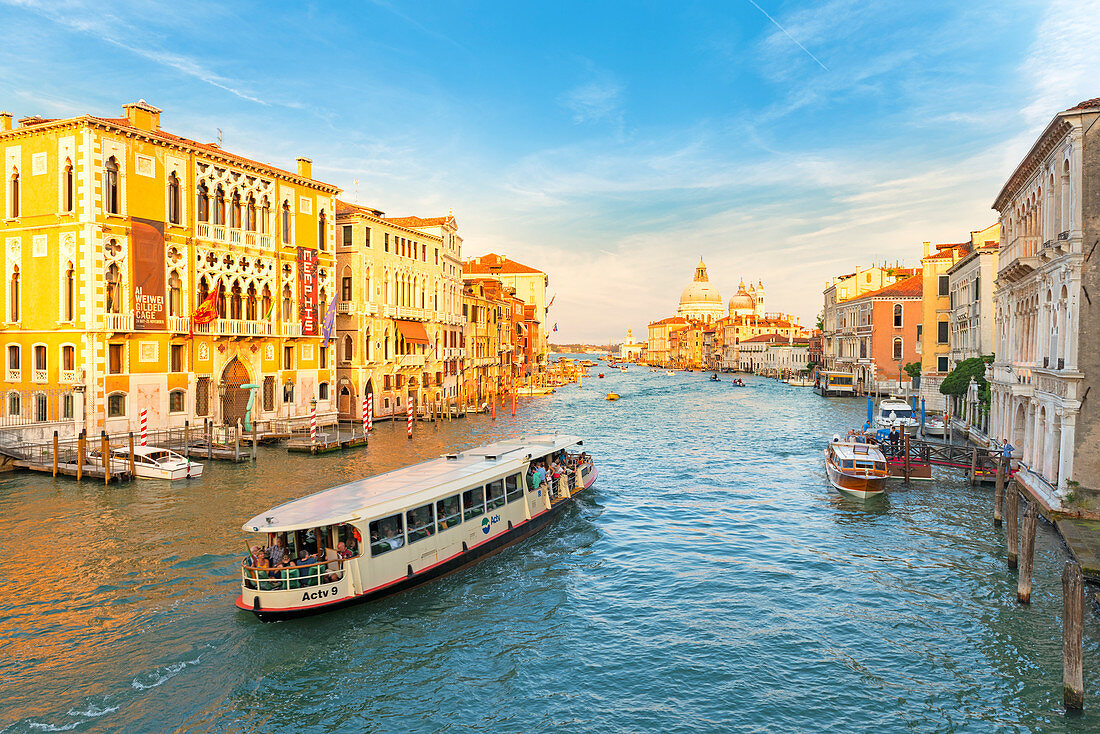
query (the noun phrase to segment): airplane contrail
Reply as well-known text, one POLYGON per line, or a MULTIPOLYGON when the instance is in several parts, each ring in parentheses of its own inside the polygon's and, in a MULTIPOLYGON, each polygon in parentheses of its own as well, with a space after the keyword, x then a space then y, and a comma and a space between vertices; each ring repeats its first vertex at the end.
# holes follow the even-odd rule
POLYGON ((830 69, 823 63, 812 53, 795 38, 754 0, 746 0, 758 10, 773 24, 822 68, 827 71, 830 69))

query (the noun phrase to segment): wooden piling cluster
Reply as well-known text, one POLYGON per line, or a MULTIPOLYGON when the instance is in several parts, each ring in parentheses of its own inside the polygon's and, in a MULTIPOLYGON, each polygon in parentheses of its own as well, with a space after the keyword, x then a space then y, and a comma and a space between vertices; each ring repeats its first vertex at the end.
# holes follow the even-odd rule
MULTIPOLYGON (((994 525, 1004 524, 1007 562, 1010 568, 1017 569, 1017 600, 1019 604, 1030 605, 1033 579, 1035 541, 1038 516, 1038 503, 1033 499, 1026 502, 1022 521, 1017 534, 1019 515, 1019 490, 1013 481, 1005 488, 1005 463, 1003 458, 997 460, 997 481, 994 502, 994 525)), ((1071 558, 1064 564, 1062 576, 1063 616, 1063 702, 1066 710, 1082 710, 1084 703, 1083 664, 1083 621, 1085 592, 1083 575, 1080 565, 1071 558)))

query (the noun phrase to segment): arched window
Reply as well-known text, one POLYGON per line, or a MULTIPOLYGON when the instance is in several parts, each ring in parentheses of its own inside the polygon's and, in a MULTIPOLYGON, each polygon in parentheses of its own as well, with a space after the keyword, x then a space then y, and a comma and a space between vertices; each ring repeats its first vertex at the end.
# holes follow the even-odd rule
POLYGON ((34 366, 34 370, 46 370, 48 361, 47 349, 46 345, 35 345, 33 350, 34 366))
POLYGON ((168 282, 168 316, 182 316, 182 282, 177 271, 170 271, 168 282))
POLYGON ((126 393, 115 393, 107 397, 107 418, 122 417, 126 415, 126 393))
POLYGON ((173 171, 168 178, 168 219, 171 224, 180 224, 180 219, 181 215, 180 210, 181 195, 179 179, 173 171))
POLYGON ((64 317, 64 321, 73 321, 75 316, 74 312, 75 304, 75 275, 73 265, 69 262, 66 269, 63 299, 64 317))
POLYGON ((343 350, 343 359, 345 362, 349 362, 353 360, 354 343, 352 337, 349 335, 345 335, 343 342, 344 349, 343 350))
POLYGON ((64 371, 71 371, 75 370, 75 347, 71 345, 63 345, 61 352, 61 369, 64 371))
POLYGON ((257 292, 254 284, 250 283, 246 293, 246 301, 245 318, 254 321, 257 319, 257 292))
POLYGON ((234 281, 231 287, 230 312, 230 318, 235 319, 242 319, 242 290, 239 281, 234 281))
POLYGON ((323 252, 326 248, 327 239, 326 234, 326 216, 323 209, 319 212, 318 219, 318 249, 323 252))
POLYGON ((72 212, 74 208, 75 188, 74 173, 72 163, 67 158, 62 178, 63 191, 62 194, 62 211, 67 212, 72 212))
POLYGON ((210 296, 210 287, 205 275, 199 279, 197 297, 197 303, 201 304, 210 296))
POLYGON ((291 244, 291 215, 289 201, 284 201, 281 210, 281 235, 283 244, 291 244))
POLYGON ((287 284, 283 286, 282 295, 282 303, 281 307, 282 313, 282 318, 284 322, 293 322, 292 299, 291 287, 287 284))
POLYGON ((901 304, 895 304, 893 308, 893 320, 895 328, 902 328, 902 318, 903 308, 901 304))
POLYGON ((268 286, 265 285, 262 292, 261 303, 262 318, 267 321, 270 321, 272 306, 272 299, 271 292, 268 286))
POLYGON ((106 312, 116 314, 121 312, 120 293, 120 273, 117 264, 112 263, 106 268, 105 275, 106 297, 106 312))
POLYGON ((903 345, 902 338, 898 337, 893 339, 893 359, 898 360, 902 359, 903 345))
POLYGON ((120 214, 119 181, 119 166, 115 157, 111 156, 105 164, 104 201, 106 207, 106 211, 111 214, 120 214))
POLYGON ((8 215, 12 218, 20 217, 20 179, 18 171, 13 169, 9 183, 9 200, 8 215))
POLYGON ((259 214, 259 232, 266 234, 268 232, 269 222, 269 210, 270 208, 268 200, 266 196, 261 200, 261 204, 259 214))
POLYGON ((341 277, 341 301, 350 302, 352 299, 353 294, 352 289, 352 275, 350 267, 345 267, 341 277))
POLYGON ((200 182, 197 188, 197 195, 196 204, 198 220, 202 222, 209 222, 210 218, 209 205, 209 193, 205 182, 200 182))
POLYGON ((214 224, 219 225, 224 225, 226 221, 226 202, 223 188, 219 184, 214 193, 214 224))
POLYGON ((257 215, 256 204, 254 196, 250 195, 247 204, 245 225, 247 230, 255 232, 257 229, 257 224, 256 219, 257 215))
POLYGON ((227 310, 226 306, 227 299, 224 287, 220 287, 220 281, 217 289, 218 295, 217 299, 218 311, 219 318, 226 318, 227 310))
POLYGON ((21 363, 20 346, 12 344, 7 346, 8 360, 8 371, 19 371, 21 368, 21 363))
POLYGON ((389 330, 388 329, 384 333, 384 338, 383 342, 384 350, 384 359, 388 361, 390 354, 389 330))
POLYGON ((230 210, 229 213, 230 218, 229 225, 230 227, 239 229, 241 226, 241 201, 239 193, 235 190, 232 193, 230 210))

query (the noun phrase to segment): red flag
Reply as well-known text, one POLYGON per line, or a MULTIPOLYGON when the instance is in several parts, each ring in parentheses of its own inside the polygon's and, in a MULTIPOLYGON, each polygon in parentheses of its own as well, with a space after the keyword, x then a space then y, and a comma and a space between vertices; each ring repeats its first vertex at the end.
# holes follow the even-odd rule
POLYGON ((193 325, 197 323, 201 324, 210 323, 218 317, 218 297, 220 293, 221 283, 219 280, 215 290, 209 294, 205 300, 196 308, 191 317, 189 324, 189 337, 193 336, 193 325))

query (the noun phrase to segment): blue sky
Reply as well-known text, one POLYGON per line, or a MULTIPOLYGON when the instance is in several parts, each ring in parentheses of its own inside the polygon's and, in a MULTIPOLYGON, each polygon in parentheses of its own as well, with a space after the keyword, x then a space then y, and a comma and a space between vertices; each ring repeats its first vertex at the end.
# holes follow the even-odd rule
POLYGON ((0 107, 17 115, 120 114, 122 104, 142 98, 162 108, 165 129, 201 140, 221 139, 228 149, 290 168, 299 154, 314 158, 314 176, 345 188, 344 197, 380 207, 392 215, 438 215, 454 209, 469 256, 495 251, 547 270, 557 299, 551 314, 560 341, 617 339, 673 312, 701 254, 726 299, 742 278, 766 282, 769 310, 792 312, 811 324, 827 278, 876 261, 918 261, 923 241, 959 241, 995 220, 990 205, 1003 181, 1054 113, 1100 92, 1100 2, 941 2, 728 0, 724 2, 479 2, 243 3, 45 2, 1 0, 0 107))

